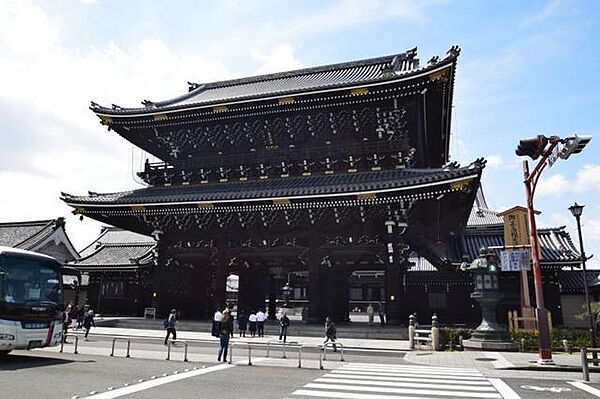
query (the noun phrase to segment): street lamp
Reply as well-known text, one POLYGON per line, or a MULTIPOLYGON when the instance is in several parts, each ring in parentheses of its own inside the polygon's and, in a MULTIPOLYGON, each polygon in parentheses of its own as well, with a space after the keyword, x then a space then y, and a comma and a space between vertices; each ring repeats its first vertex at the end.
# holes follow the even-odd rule
POLYGON ((592 347, 597 348, 596 341, 594 325, 594 320, 591 308, 591 305, 589 297, 588 282, 586 272, 586 258, 583 244, 581 226, 580 220, 583 210, 584 206, 574 203, 569 209, 573 216, 576 218, 580 248, 580 257, 582 268, 583 279, 585 298, 587 308, 590 330, 592 347))
POLYGON ((284 300, 284 307, 287 308, 291 307, 290 304, 290 300, 293 289, 290 284, 290 274, 292 273, 288 273, 288 279, 286 283, 282 288, 282 292, 284 300))

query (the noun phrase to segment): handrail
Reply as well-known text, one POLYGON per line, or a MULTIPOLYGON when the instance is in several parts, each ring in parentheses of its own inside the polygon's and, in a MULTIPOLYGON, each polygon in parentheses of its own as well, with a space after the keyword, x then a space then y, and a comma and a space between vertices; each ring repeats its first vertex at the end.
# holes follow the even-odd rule
POLYGON ((281 345, 283 349, 283 353, 282 358, 285 359, 287 358, 286 353, 286 346, 290 347, 293 344, 284 342, 276 341, 268 341, 267 344, 267 348, 266 357, 270 357, 270 344, 273 343, 279 345, 281 345))
POLYGON ((339 345, 341 348, 341 356, 340 361, 344 362, 344 357, 343 355, 344 351, 344 347, 342 343, 336 342, 327 342, 323 344, 323 351, 322 349, 323 355, 323 360, 326 360, 326 350, 327 346, 331 346, 334 348, 334 352, 336 350, 335 347, 339 345))
POLYGON ((183 343, 185 348, 184 353, 184 357, 183 361, 186 362, 188 362, 187 354, 188 352, 188 344, 186 341, 182 340, 169 340, 168 343, 168 348, 166 360, 170 360, 171 346, 172 344, 177 343, 183 343))
POLYGON ((114 356, 115 344, 117 340, 122 340, 127 342, 127 347, 126 358, 130 358, 130 351, 131 339, 128 337, 114 337, 112 341, 111 353, 110 354, 111 357, 114 356))
MULTIPOLYGON (((251 366, 253 365, 251 359, 251 353, 252 349, 251 345, 253 345, 249 342, 231 342, 230 340, 229 347, 229 364, 232 364, 233 358, 233 347, 239 345, 246 345, 248 349, 248 365, 251 366)), ((259 344, 261 343, 256 343, 259 344)))
POLYGON ((72 334, 64 334, 63 337, 62 341, 61 339, 60 353, 63 353, 63 349, 65 341, 66 341, 67 337, 74 337, 75 339, 74 354, 78 354, 78 339, 79 339, 78 335, 72 334))

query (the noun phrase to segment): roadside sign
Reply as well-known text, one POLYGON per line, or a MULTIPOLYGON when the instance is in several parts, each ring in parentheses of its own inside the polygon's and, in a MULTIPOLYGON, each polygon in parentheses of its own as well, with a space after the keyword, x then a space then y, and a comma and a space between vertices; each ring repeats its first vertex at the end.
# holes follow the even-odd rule
POLYGON ((498 215, 503 217, 504 223, 504 246, 522 246, 531 244, 529 235, 527 209, 520 206, 516 206, 499 214, 498 215))
POLYGON ((531 268, 529 253, 529 251, 524 249, 517 250, 505 250, 500 252, 500 267, 502 271, 529 271, 531 268))
POLYGON ((547 159, 549 168, 554 164, 559 157, 559 153, 558 146, 555 146, 552 152, 548 157, 547 159))

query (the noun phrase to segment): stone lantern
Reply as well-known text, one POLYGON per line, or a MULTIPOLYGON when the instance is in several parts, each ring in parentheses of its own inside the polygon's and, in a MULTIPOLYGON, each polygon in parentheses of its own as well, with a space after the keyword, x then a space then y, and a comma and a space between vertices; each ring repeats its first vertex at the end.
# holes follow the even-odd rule
POLYGON ((496 316, 496 308, 499 301, 505 296, 499 289, 499 260, 497 256, 486 248, 481 248, 479 257, 469 264, 462 264, 461 269, 469 272, 473 278, 475 289, 470 296, 478 302, 480 306, 482 315, 482 320, 479 326, 473 331, 470 339, 463 341, 464 349, 479 350, 517 350, 518 345, 510 339, 507 329, 497 323, 496 316))

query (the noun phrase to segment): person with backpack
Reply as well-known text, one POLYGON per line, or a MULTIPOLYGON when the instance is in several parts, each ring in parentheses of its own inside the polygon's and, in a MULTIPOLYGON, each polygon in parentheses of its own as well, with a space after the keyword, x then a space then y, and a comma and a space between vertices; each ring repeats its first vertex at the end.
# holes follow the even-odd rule
POLYGON ((164 345, 167 345, 168 340, 170 335, 172 335, 172 340, 176 340, 176 327, 175 327, 177 320, 176 313, 176 309, 172 309, 169 315, 164 321, 164 326, 166 329, 167 333, 164 341, 164 345))
POLYGON ((284 311, 279 321, 280 327, 280 331, 279 340, 282 340, 282 337, 285 344, 287 336, 287 331, 290 324, 290 321, 285 311, 284 311))
POLYGON ((227 361, 227 355, 230 336, 233 326, 232 320, 230 314, 229 309, 226 308, 222 314, 222 318, 220 324, 220 345, 217 360, 225 362, 227 361))

